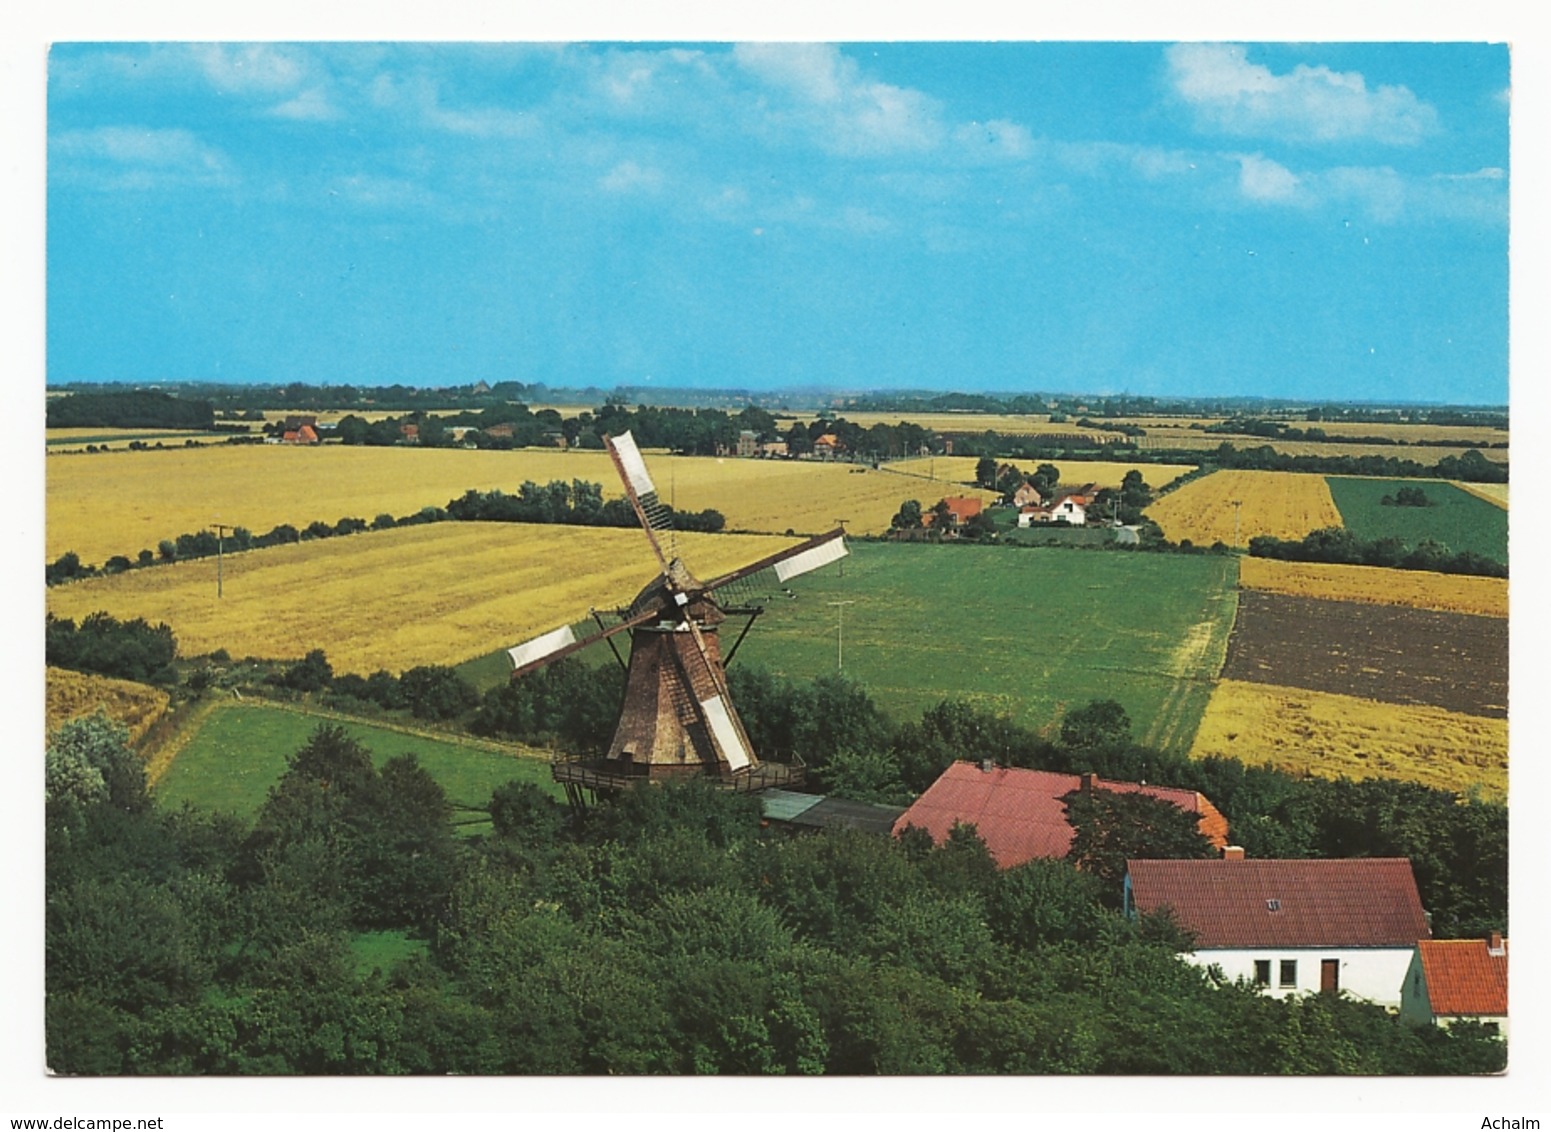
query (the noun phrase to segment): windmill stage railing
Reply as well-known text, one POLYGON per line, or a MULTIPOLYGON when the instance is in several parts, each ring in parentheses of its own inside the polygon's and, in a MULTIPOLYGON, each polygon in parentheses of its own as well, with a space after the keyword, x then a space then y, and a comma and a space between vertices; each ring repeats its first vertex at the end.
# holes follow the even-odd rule
MULTIPOLYGON (((650 767, 646 764, 623 765, 596 757, 555 752, 551 757, 553 779, 568 789, 582 788, 594 791, 612 791, 630 788, 650 779, 654 781, 685 779, 703 776, 700 766, 686 765, 680 774, 662 766, 650 767)), ((743 770, 713 780, 721 787, 736 792, 756 792, 767 789, 800 786, 805 780, 806 766, 800 756, 793 755, 790 763, 762 762, 743 770)))

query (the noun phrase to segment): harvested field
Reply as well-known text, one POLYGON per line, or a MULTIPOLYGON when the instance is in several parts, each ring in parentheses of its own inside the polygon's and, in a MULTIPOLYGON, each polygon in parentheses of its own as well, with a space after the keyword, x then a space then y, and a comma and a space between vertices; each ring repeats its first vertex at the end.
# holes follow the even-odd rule
MULTIPOLYGON (((1137 438, 1138 448, 1144 451, 1212 450, 1226 441, 1238 450, 1268 446, 1278 453, 1291 456, 1348 457, 1374 456, 1416 461, 1424 465, 1433 465, 1446 456, 1458 457, 1472 449, 1470 445, 1453 446, 1341 443, 1328 441, 1278 440, 1239 434, 1215 434, 1196 431, 1161 431, 1137 438)), ((1499 463, 1509 463, 1509 450, 1505 448, 1479 448, 1480 453, 1489 460, 1499 463)))
MULTIPOLYGON (((50 611, 77 619, 95 610, 170 624, 185 656, 226 648, 234 657, 299 658, 312 649, 323 648, 337 672, 401 671, 421 664, 452 664, 502 648, 586 614, 628 602, 655 573, 655 562, 640 530, 449 522, 309 542, 226 556, 223 599, 216 596, 216 560, 203 559, 55 586, 46 593, 50 611)), ((677 545, 692 570, 706 579, 790 545, 793 540, 761 536, 679 535, 677 545)))
POLYGON ((1460 490, 1507 510, 1509 505, 1509 485, 1505 483, 1501 484, 1469 483, 1458 481, 1450 481, 1452 485, 1460 490))
POLYGON ((1209 545, 1218 541, 1234 546, 1237 520, 1237 545, 1244 546, 1255 535, 1269 535, 1286 539, 1301 539, 1312 530, 1341 525, 1341 518, 1323 476, 1263 471, 1220 471, 1193 481, 1160 499, 1147 509, 1147 515, 1159 524, 1166 537, 1177 542, 1187 538, 1197 545, 1209 545), (1236 515, 1235 500, 1242 502, 1236 515))
POLYGON ((1245 557, 1240 562, 1240 587, 1301 597, 1404 606, 1483 616, 1502 617, 1508 616, 1508 584, 1506 579, 1334 564, 1304 563, 1245 557))
POLYGON ((1251 590, 1242 593, 1222 675, 1226 679, 1328 692, 1395 704, 1426 705, 1477 716, 1506 717, 1508 685, 1508 625, 1506 619, 1345 601, 1326 601, 1251 590))
MULTIPOLYGON (((617 476, 606 453, 533 449, 506 452, 327 446, 221 446, 199 449, 50 457, 46 462, 47 519, 46 554, 49 561, 72 549, 89 565, 119 554, 133 558, 141 548, 155 549, 159 541, 226 522, 260 534, 284 522, 301 528, 318 519, 332 524, 349 515, 369 522, 382 512, 403 517, 427 506, 441 506, 470 489, 516 492, 524 481, 582 480, 603 484, 605 498, 622 495, 617 476)), ((816 534, 834 528, 836 517, 847 517, 850 529, 861 534, 883 532, 909 492, 900 478, 846 463, 650 456, 647 463, 664 499, 682 510, 721 510, 730 529, 768 533, 816 534)))
POLYGON ((1464 715, 1426 706, 1403 706, 1308 690, 1223 680, 1214 691, 1190 751, 1191 758, 1228 757, 1244 763, 1326 778, 1391 778, 1462 793, 1475 788, 1496 801, 1506 797, 1508 757, 1507 720, 1464 715))
MULTIPOLYGON (((1107 461, 1062 460, 1053 462, 1062 474, 1062 484, 1076 487, 1092 481, 1100 487, 1119 487, 1128 471, 1137 470, 1142 474, 1144 481, 1156 490, 1194 470, 1195 465, 1170 465, 1107 461)), ((957 484, 973 483, 978 457, 918 457, 884 464, 883 470, 957 484)), ((1032 473, 1041 461, 1011 461, 1025 471, 1032 473)))
POLYGON ((1480 578, 1462 574, 1432 574, 1426 571, 1393 571, 1375 566, 1346 566, 1308 561, 1277 561, 1273 558, 1244 558, 1239 565, 1239 589, 1257 589, 1293 597, 1315 597, 1332 602, 1367 602, 1376 605, 1407 605, 1414 609, 1440 609, 1446 613, 1468 613, 1480 617, 1508 617, 1508 578, 1480 578))
POLYGON ((164 690, 139 683, 53 667, 46 667, 46 730, 51 732, 67 721, 92 714, 100 708, 110 718, 129 728, 131 742, 137 742, 168 708, 169 696, 164 690))

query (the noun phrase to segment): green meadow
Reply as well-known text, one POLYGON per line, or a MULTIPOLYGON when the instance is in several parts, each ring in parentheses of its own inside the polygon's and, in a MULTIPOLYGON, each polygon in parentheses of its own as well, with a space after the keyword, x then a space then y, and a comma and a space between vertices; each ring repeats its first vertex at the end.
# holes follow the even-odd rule
POLYGON ((1425 539, 1432 539, 1455 552, 1470 551, 1502 563, 1507 563, 1508 511, 1443 481, 1410 479, 1392 480, 1345 477, 1326 477, 1344 526, 1366 541, 1393 536, 1412 546, 1425 539), (1381 500, 1407 487, 1423 489, 1430 505, 1425 507, 1383 505, 1381 500))
MULTIPOLYGON (((271 786, 283 775, 289 759, 322 723, 336 723, 371 752, 377 766, 398 755, 414 754, 423 768, 440 784, 454 806, 474 808, 486 806, 495 787, 514 779, 533 782, 559 798, 564 796, 551 779, 549 765, 542 760, 498 753, 479 745, 461 743, 452 738, 430 738, 365 723, 321 717, 272 705, 235 705, 218 707, 177 755, 154 789, 159 804, 176 806, 185 802, 200 808, 229 811, 250 819, 263 803, 271 786)), ((488 818, 459 809, 452 820, 469 830, 488 827, 488 818)))
MULTIPOLYGON (((842 570, 835 565, 793 582, 794 599, 775 593, 735 658, 799 680, 837 670, 863 683, 883 711, 905 721, 947 697, 964 698, 1037 729, 1053 726, 1064 711, 1101 698, 1114 698, 1128 710, 1136 739, 1170 750, 1188 749, 1223 659, 1236 608, 1236 562, 1233 558, 1066 549, 855 542, 842 570)), ((735 618, 722 628, 724 652, 738 630, 735 618)))

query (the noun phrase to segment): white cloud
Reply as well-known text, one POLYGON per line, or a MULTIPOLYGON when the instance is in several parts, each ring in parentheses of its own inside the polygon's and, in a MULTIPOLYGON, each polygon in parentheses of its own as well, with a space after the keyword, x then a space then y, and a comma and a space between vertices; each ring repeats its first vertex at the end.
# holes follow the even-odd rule
POLYGON ((736 64, 766 88, 756 107, 767 128, 791 127, 808 134, 822 148, 841 155, 873 156, 934 149, 946 134, 938 102, 920 91, 871 80, 862 75, 859 65, 830 44, 757 44, 736 45, 731 56, 736 64))
POLYGON ((105 189, 141 189, 195 185, 212 186, 230 184, 234 179, 229 161, 221 151, 203 143, 190 130, 129 127, 103 127, 87 130, 66 131, 49 140, 50 174, 105 189))
POLYGON ((632 160, 626 160, 617 164, 598 181, 599 187, 610 192, 620 193, 640 191, 654 192, 661 188, 664 180, 662 172, 654 168, 641 166, 632 160))
POLYGON ((269 95, 296 90, 309 77, 304 59, 287 49, 265 44, 232 45, 214 44, 192 45, 189 50, 212 85, 221 90, 231 92, 269 95))
POLYGON ((1239 186, 1242 193, 1252 200, 1263 202, 1292 202, 1299 198, 1300 180, 1291 171, 1278 163, 1258 155, 1240 155, 1237 159, 1240 165, 1239 186))
POLYGON ((1370 90, 1361 74, 1302 64, 1279 76, 1265 66, 1249 63, 1245 47, 1229 44, 1175 44, 1165 52, 1173 89, 1195 111, 1199 125, 1236 136, 1269 136, 1305 142, 1375 141, 1390 144, 1415 144, 1437 128, 1437 112, 1403 86, 1379 86, 1370 90))
POLYGON ((959 126, 954 132, 954 139, 968 157, 983 159, 1019 160, 1028 158, 1033 153, 1033 140, 1028 130, 1017 123, 1002 119, 995 119, 983 123, 973 122, 959 126))
POLYGON ((313 87, 303 91, 295 97, 275 107, 271 112, 276 116, 299 120, 320 121, 331 120, 340 117, 339 109, 334 106, 325 90, 320 87, 313 87))

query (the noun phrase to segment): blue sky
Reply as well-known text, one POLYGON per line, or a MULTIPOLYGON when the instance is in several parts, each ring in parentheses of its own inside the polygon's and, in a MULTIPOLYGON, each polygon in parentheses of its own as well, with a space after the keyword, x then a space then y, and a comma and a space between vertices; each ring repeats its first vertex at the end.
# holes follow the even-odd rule
POLYGON ((509 379, 550 384, 963 389, 1506 403, 1508 392, 1508 48, 1489 44, 846 43, 842 44, 59 44, 51 50, 48 81, 47 369, 49 380, 198 380, 442 384, 509 379))

